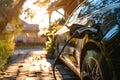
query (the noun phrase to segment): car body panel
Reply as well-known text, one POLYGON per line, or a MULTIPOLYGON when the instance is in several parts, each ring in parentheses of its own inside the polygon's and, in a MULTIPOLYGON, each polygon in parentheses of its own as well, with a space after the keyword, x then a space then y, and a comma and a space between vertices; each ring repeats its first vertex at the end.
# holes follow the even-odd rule
POLYGON ((119 75, 120 69, 120 1, 118 0, 86 0, 76 8, 68 19, 63 27, 58 31, 57 30, 56 36, 60 36, 58 37, 57 37, 59 44, 59 52, 63 47, 63 46, 67 40, 71 37, 69 34, 70 28, 72 24, 78 24, 83 25, 87 27, 94 27, 98 29, 98 33, 96 34, 85 34, 84 37, 80 38, 73 38, 70 42, 66 47, 59 58, 72 70, 80 77, 80 71, 82 63, 83 58, 84 60, 84 54, 85 56, 84 50, 88 48, 86 47, 90 47, 90 45, 98 47, 101 51, 102 52, 101 54, 105 57, 108 64, 110 71, 111 69, 111 73, 112 77, 114 75, 116 78, 118 80, 120 79, 119 75), (63 38, 59 37, 62 36, 63 38))

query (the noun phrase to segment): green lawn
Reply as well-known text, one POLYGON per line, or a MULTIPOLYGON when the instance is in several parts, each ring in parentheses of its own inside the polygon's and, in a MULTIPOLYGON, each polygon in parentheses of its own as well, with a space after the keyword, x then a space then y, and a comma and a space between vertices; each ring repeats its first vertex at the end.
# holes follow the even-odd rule
POLYGON ((46 46, 40 45, 23 45, 19 46, 16 46, 17 49, 27 49, 40 48, 44 48, 46 46))

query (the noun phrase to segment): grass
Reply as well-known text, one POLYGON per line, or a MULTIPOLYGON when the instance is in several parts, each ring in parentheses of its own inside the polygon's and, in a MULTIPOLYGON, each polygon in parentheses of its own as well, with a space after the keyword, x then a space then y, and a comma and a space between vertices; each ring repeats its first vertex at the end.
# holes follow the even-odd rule
POLYGON ((40 48, 44 48, 46 46, 40 45, 19 45, 21 46, 16 46, 16 49, 29 49, 40 48))

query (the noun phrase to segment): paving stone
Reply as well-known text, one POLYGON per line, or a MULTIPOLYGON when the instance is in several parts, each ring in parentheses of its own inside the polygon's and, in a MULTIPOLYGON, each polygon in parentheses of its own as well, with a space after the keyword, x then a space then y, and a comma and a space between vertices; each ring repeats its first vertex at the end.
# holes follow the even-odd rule
POLYGON ((38 76, 34 73, 30 73, 26 76, 31 77, 36 77, 38 76))
POLYGON ((41 67, 39 66, 35 66, 35 72, 41 72, 41 67))
POLYGON ((50 80, 50 76, 45 75, 41 75, 41 80, 50 80))
POLYGON ((17 72, 18 71, 18 67, 16 66, 12 66, 8 67, 9 68, 5 71, 8 72, 17 72))
POLYGON ((23 73, 24 72, 28 72, 28 68, 24 67, 20 67, 22 68, 19 68, 19 71, 23 73))
POLYGON ((2 76, 7 77, 12 77, 10 76, 14 77, 12 76, 16 77, 17 75, 17 73, 8 73, 2 76))
POLYGON ((0 80, 3 78, 5 77, 2 75, 0 75, 0 80))
POLYGON ((26 80, 27 76, 23 75, 25 76, 17 76, 16 80, 26 80))
POLYGON ((20 65, 20 63, 12 63, 8 66, 16 66, 16 67, 20 65))
POLYGON ((22 72, 24 73, 19 73, 19 76, 27 76, 28 74, 28 72, 22 72))
POLYGON ((36 77, 28 77, 24 80, 42 80, 40 78, 36 77))
POLYGON ((12 80, 16 80, 16 77, 4 77, 4 79, 3 78, 1 79, 0 80, 12 80))
POLYGON ((29 68, 29 72, 34 72, 35 70, 35 66, 30 66, 29 68))
POLYGON ((44 73, 46 72, 40 74, 43 76, 49 76, 49 73, 44 73))
MULTIPOLYGON (((33 49, 31 50, 23 50, 22 52, 22 49, 20 55, 18 52, 17 56, 11 57, 13 58, 11 59, 15 61, 12 61, 11 62, 8 68, 5 72, 6 72, 5 75, 1 75, 3 76, 2 78, 0 74, 0 80, 54 80, 52 68, 55 59, 48 59, 46 58, 46 54, 44 55, 43 53, 45 52, 40 50, 37 51, 33 49), (43 54, 42 55, 42 56, 39 55, 43 54)), ((72 71, 68 70, 69 69, 62 64, 60 63, 56 65, 55 69, 55 73, 57 80, 77 80, 76 76, 73 75, 75 74, 71 74, 71 72, 72 71)))
POLYGON ((63 76, 64 80, 81 80, 75 76, 65 75, 63 76))

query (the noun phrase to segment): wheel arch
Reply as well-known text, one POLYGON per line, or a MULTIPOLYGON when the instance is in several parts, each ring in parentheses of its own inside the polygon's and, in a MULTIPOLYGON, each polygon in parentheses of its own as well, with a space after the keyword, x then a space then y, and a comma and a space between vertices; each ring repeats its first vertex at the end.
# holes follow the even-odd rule
MULTIPOLYGON (((88 41, 84 46, 81 52, 80 61, 80 72, 81 72, 83 61, 87 50, 94 50, 99 54, 103 56, 106 64, 107 64, 107 67, 109 71, 109 75, 114 76, 116 76, 112 73, 114 72, 111 72, 111 70, 109 66, 110 66, 109 61, 108 63, 107 58, 105 54, 101 44, 94 41, 88 41)), ((116 79, 114 78, 110 79, 112 80, 116 79)))
POLYGON ((86 43, 83 48, 81 52, 80 61, 80 69, 81 71, 81 67, 83 62, 83 60, 87 50, 91 50, 92 49, 98 52, 103 55, 101 52, 102 51, 100 45, 101 44, 97 44, 99 43, 92 41, 90 41, 86 43))

